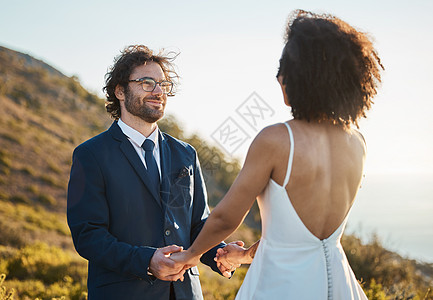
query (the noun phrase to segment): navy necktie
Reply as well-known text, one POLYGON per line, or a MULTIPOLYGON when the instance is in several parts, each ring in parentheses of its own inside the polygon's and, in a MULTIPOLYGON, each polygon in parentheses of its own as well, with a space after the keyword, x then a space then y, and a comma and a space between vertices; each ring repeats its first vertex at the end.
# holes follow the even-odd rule
POLYGON ((157 164, 155 159, 153 155, 153 150, 155 146, 154 142, 150 139, 146 139, 142 145, 142 147, 145 151, 145 160, 149 176, 151 179, 153 184, 157 189, 159 195, 160 187, 160 178, 157 164))

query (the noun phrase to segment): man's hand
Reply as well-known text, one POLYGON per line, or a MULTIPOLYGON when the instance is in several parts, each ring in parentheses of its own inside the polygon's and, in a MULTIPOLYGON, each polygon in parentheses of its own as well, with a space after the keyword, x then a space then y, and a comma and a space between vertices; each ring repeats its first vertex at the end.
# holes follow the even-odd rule
POLYGON ((183 276, 185 272, 183 268, 184 265, 176 262, 169 258, 172 253, 183 251, 183 247, 180 247, 175 245, 171 245, 163 248, 158 248, 155 252, 150 261, 149 267, 149 271, 156 277, 161 280, 168 281, 176 281, 180 278, 182 282, 184 278, 183 276))
POLYGON ((244 258, 247 250, 243 247, 245 242, 239 241, 235 241, 237 242, 232 242, 223 248, 219 248, 216 255, 215 260, 220 271, 225 277, 229 278, 232 276, 232 272, 243 263, 246 263, 244 258))

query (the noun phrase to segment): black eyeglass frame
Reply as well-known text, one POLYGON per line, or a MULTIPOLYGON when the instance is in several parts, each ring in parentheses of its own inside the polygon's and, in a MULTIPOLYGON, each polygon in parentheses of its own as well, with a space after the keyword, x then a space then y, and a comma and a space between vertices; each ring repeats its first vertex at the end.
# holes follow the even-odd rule
POLYGON ((155 89, 157 84, 161 87, 161 84, 164 83, 169 83, 170 85, 170 90, 167 92, 163 92, 165 91, 161 88, 163 94, 170 95, 171 91, 172 93, 173 86, 173 82, 166 80, 164 80, 159 82, 154 79, 155 78, 149 77, 141 77, 143 78, 134 79, 127 81, 130 82, 137 82, 142 84, 142 87, 144 91, 149 92, 153 92, 155 89), (146 80, 150 80, 154 82, 154 86, 153 86, 152 90, 145 90, 143 83, 146 80))

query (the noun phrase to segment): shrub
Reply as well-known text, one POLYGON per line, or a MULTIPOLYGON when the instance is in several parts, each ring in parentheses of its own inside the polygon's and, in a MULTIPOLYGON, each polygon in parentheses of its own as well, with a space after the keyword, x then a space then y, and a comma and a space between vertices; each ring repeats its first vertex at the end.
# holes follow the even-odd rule
POLYGON ((7 287, 3 286, 4 279, 5 281, 6 275, 4 274, 0 274, 0 300, 13 300, 14 298, 14 293, 15 293, 14 289, 7 291, 7 287))
POLYGON ((9 155, 6 151, 0 149, 0 165, 10 168, 12 166, 12 162, 9 155))
MULTIPOLYGON (((0 200, 8 200, 9 198, 8 194, 0 190, 0 200)), ((1 178, 0 180, 1 182, 1 178)))
POLYGON ((36 185, 32 184, 28 186, 27 186, 26 190, 32 194, 36 196, 39 195, 39 187, 36 185))
POLYGON ((61 174, 62 172, 62 171, 56 164, 49 162, 48 161, 48 165, 49 169, 57 174, 61 174))
POLYGON ((1 149, 0 150, 0 173, 5 175, 9 175, 10 173, 10 169, 12 166, 12 161, 10 157, 9 153, 1 149))
POLYGON ((57 214, 47 211, 43 207, 36 205, 30 205, 19 203, 14 203, 10 201, 0 201, 0 215, 7 216, 7 219, 14 220, 14 222, 20 222, 22 229, 26 229, 32 231, 39 231, 43 230, 54 231, 66 236, 70 236, 70 232, 65 220, 57 214))
POLYGON ((51 206, 55 206, 57 203, 56 199, 51 195, 45 194, 40 194, 38 197, 39 202, 41 202, 43 204, 49 205, 51 206))
POLYGON ((8 286, 13 286, 16 291, 16 295, 21 299, 50 300, 87 300, 87 294, 85 286, 84 286, 79 283, 69 281, 67 275, 65 278, 60 280, 57 282, 50 285, 45 285, 42 281, 38 280, 26 280, 22 281, 12 280, 8 280, 8 286))
POLYGON ((247 267, 238 268, 230 280, 214 272, 209 268, 207 266, 199 265, 200 274, 200 280, 203 290, 204 299, 209 300, 213 300, 234 299, 236 294, 240 287, 242 283, 248 269, 247 267))
POLYGON ((24 145, 25 143, 25 142, 22 136, 18 136, 14 134, 10 133, 2 133, 1 135, 4 139, 17 144, 20 145, 24 145))
POLYGON ((34 244, 25 246, 22 250, 9 251, 9 254, 0 248, 0 259, 7 262, 5 271, 8 275, 8 286, 14 288, 18 297, 28 299, 63 299, 80 300, 87 299, 86 288, 85 282, 87 270, 84 260, 77 258, 57 247, 50 246, 42 242, 38 242, 34 244))
POLYGON ((2 174, 8 176, 10 175, 10 168, 3 166, 0 165, 0 174, 2 174))
POLYGON ((365 290, 366 295, 369 300, 387 300, 386 297, 386 295, 381 284, 377 284, 375 280, 376 279, 372 279, 369 285, 369 288, 365 290))
POLYGON ((25 167, 21 168, 21 172, 23 172, 25 174, 29 175, 34 176, 36 172, 35 171, 31 166, 23 166, 25 167))
POLYGON ((24 241, 21 235, 15 230, 2 220, 0 218, 0 244, 2 245, 6 245, 18 248, 23 246, 24 245, 24 241))
POLYGON ((52 177, 48 175, 44 174, 40 176, 40 179, 45 183, 53 187, 57 187, 58 185, 56 181, 53 177, 52 177))
POLYGON ((417 271, 413 262, 400 256, 396 253, 390 251, 384 248, 376 235, 373 235, 370 242, 364 245, 359 238, 352 235, 348 235, 343 238, 342 243, 346 253, 349 262, 356 276, 363 281, 369 283, 364 286, 364 290, 369 293, 377 299, 381 299, 382 291, 386 294, 387 299, 396 299, 400 300, 411 299, 433 299, 431 298, 422 298, 425 293, 432 284, 417 271))
POLYGON ((18 251, 16 255, 9 261, 8 268, 9 277, 23 280, 29 278, 37 278, 48 284, 56 282, 59 277, 62 278, 67 275, 67 269, 72 260, 71 257, 64 252, 59 248, 52 246, 48 246, 46 243, 38 242, 32 245, 29 245, 18 251))
POLYGON ((25 195, 20 194, 16 194, 9 197, 9 200, 14 203, 18 203, 31 204, 31 202, 29 198, 25 195))

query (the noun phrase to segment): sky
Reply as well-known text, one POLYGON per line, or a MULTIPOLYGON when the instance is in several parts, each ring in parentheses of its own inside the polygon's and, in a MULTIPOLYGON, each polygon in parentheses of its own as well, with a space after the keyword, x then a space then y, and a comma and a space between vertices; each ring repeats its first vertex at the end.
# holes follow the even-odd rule
POLYGON ((433 19, 430 14, 433 8, 433 0, 397 1, 323 1, 319 0, 265 1, 110 1, 67 1, 43 0, 39 1, 21 0, 10 1, 0 0, 0 45, 29 54, 50 64, 68 76, 76 75, 87 89, 103 97, 104 75, 114 59, 126 45, 143 44, 156 51, 163 49, 180 53, 175 61, 181 78, 178 94, 170 98, 166 111, 175 116, 187 133, 197 133, 205 139, 225 150, 228 156, 243 160, 254 136, 265 126, 291 119, 290 110, 284 105, 280 89, 275 77, 282 48, 285 27, 289 13, 298 8, 320 13, 324 12, 333 14, 359 29, 371 35, 384 65, 383 82, 367 119, 361 121, 360 128, 367 141, 368 153, 366 173, 421 173, 433 177, 433 119, 430 115, 433 108, 431 88, 433 81, 433 19))

